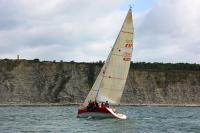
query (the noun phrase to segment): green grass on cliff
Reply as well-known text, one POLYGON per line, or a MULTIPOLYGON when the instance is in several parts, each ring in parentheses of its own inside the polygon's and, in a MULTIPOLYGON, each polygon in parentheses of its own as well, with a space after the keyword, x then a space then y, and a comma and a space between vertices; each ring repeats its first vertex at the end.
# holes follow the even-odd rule
MULTIPOLYGON (((160 63, 156 62, 152 63, 146 62, 137 62, 135 63, 131 62, 131 68, 133 69, 142 70, 146 69, 159 70, 178 70, 195 71, 200 71, 200 64, 195 64, 197 63, 192 64, 188 63, 160 63)), ((59 61, 61 62, 51 61, 40 61, 39 59, 29 60, 24 60, 26 59, 20 60, 2 59, 0 59, 0 65, 1 67, 5 67, 9 70, 11 70, 19 64, 20 64, 20 62, 37 63, 49 62, 50 63, 61 63, 59 62, 66 63, 84 64, 90 64, 90 68, 92 71, 94 68, 94 66, 91 66, 91 64, 98 65, 100 67, 102 66, 104 62, 102 61, 86 63, 88 62, 76 62, 72 61, 68 62, 59 61)), ((93 77, 94 75, 93 71, 88 74, 92 76, 89 76, 88 78, 93 81, 94 80, 90 77, 93 77)))
MULTIPOLYGON (((137 62, 135 63, 131 62, 131 64, 130 68, 140 70, 148 69, 157 70, 179 70, 194 71, 200 71, 200 64, 195 64, 197 63, 192 64, 188 63, 160 63, 156 62, 152 63, 146 62, 137 62)), ((97 65, 99 66, 101 66, 104 64, 102 63, 104 62, 100 61, 98 62, 92 63, 97 65)))
POLYGON ((200 71, 200 64, 196 64, 182 63, 174 63, 176 64, 170 63, 160 63, 156 62, 152 63, 140 62, 135 63, 131 62, 131 68, 138 69, 148 69, 163 70, 183 70, 196 71, 200 71))

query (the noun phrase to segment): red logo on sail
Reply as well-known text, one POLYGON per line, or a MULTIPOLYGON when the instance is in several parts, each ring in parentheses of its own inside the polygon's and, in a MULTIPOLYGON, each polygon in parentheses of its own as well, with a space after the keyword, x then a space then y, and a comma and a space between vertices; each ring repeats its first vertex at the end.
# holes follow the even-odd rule
POLYGON ((123 55, 123 60, 126 61, 130 61, 131 59, 131 53, 125 52, 123 55))
POLYGON ((128 43, 124 45, 126 46, 124 47, 128 48, 132 48, 133 45, 129 43, 128 43))

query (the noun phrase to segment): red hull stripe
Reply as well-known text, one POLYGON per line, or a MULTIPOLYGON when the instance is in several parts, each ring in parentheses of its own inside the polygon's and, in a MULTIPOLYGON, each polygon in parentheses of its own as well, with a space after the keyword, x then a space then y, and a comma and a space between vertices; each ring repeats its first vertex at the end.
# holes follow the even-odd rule
POLYGON ((99 108, 98 110, 90 111, 88 111, 85 107, 84 109, 80 109, 78 110, 78 114, 87 113, 88 113, 92 112, 91 113, 93 112, 96 113, 94 112, 99 113, 111 113, 105 108, 99 108))

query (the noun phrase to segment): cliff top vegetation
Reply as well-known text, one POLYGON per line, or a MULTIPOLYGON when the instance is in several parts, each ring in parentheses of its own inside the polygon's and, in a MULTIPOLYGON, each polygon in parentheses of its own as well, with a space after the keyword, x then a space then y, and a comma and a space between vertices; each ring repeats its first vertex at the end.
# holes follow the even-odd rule
MULTIPOLYGON (((148 62, 131 62, 131 68, 133 69, 142 70, 146 69, 159 70, 179 70, 196 71, 200 71, 200 64, 192 63, 194 64, 188 63, 166 63, 156 62, 152 63, 148 62)), ((38 59, 29 60, 23 59, 15 60, 17 59, 0 59, 0 65, 7 64, 6 66, 10 68, 17 66, 20 62, 37 63, 48 63, 46 62, 51 63, 67 63, 84 64, 92 64, 96 65, 101 66, 103 65, 104 61, 92 62, 76 62, 72 61, 68 62, 65 62, 61 60, 60 62, 52 61, 41 61, 38 59)))

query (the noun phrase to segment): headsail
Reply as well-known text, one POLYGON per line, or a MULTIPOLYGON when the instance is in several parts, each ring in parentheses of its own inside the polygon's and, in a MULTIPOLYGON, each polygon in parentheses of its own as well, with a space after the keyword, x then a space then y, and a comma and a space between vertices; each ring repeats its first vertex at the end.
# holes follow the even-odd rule
POLYGON ((107 59, 98 76, 94 84, 83 105, 86 106, 89 100, 96 100, 100 102, 103 101, 103 102, 107 101, 112 104, 116 104, 119 103, 123 92, 130 65, 131 57, 132 57, 133 41, 133 28, 132 13, 131 8, 130 8, 124 22, 119 34, 111 51, 107 59))

